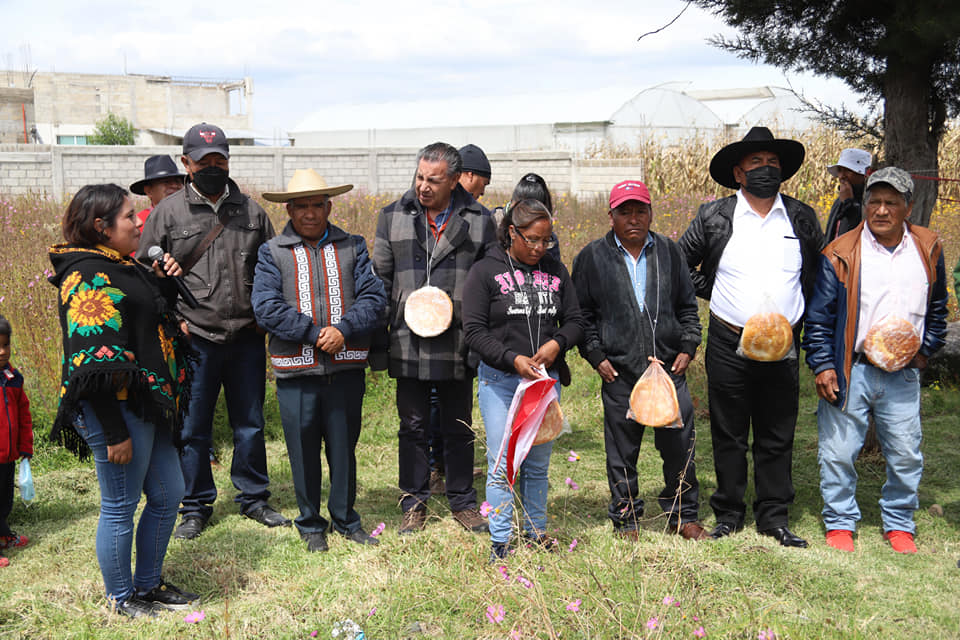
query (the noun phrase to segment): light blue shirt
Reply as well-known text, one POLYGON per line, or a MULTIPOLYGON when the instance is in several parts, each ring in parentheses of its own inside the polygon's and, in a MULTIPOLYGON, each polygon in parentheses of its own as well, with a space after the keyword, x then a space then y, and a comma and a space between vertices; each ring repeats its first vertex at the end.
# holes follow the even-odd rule
POLYGON ((628 272, 631 276, 635 297, 641 312, 645 310, 645 299, 647 268, 646 254, 653 245, 652 233, 648 231, 645 243, 637 259, 634 259, 630 252, 625 249, 619 238, 614 234, 616 243, 623 256, 628 272))

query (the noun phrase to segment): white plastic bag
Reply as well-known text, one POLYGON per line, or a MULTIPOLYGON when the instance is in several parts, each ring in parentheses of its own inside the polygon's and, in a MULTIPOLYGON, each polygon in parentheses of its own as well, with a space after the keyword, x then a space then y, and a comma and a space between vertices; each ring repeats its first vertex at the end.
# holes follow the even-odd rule
POLYGON ((765 292, 758 307, 748 319, 741 333, 737 351, 738 355, 755 361, 772 362, 796 357, 792 327, 771 296, 765 292))
POLYGON ((25 503, 29 503, 34 499, 36 495, 32 473, 29 458, 23 458, 19 464, 19 470, 18 481, 21 497, 25 503))
POLYGON ((683 428, 676 389, 672 379, 663 368, 661 360, 650 358, 651 362, 635 384, 631 393, 626 418, 650 427, 683 428))
POLYGON ((915 356, 921 345, 921 337, 914 326, 909 321, 892 314, 888 314, 869 328, 864 341, 863 351, 870 362, 879 368, 887 372, 895 372, 905 367, 915 356))

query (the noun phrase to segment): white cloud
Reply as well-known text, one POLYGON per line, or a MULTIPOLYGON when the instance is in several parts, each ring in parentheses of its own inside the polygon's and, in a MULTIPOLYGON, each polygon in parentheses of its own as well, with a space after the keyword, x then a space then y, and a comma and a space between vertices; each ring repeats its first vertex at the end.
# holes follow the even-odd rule
MULTIPOLYGON (((254 120, 257 129, 289 128, 321 105, 422 98, 506 95, 534 91, 589 91, 608 86, 633 86, 637 90, 666 81, 691 80, 700 88, 784 84, 782 73, 768 66, 749 65, 704 43, 708 36, 730 30, 706 12, 691 7, 665 31, 636 40, 641 34, 663 27, 685 7, 680 0, 654 2, 557 0, 551 3, 529 0, 419 0, 415 2, 329 0, 311 3, 288 0, 156 4, 155 0, 89 0, 83 3, 55 0, 20 3, 2 0, 5 25, 17 25, 0 46, 0 62, 18 69, 26 63, 20 47, 29 43, 31 67, 45 70, 99 73, 143 73, 197 77, 254 77, 254 120)), ((824 83, 797 76, 799 84, 826 91, 824 83)))

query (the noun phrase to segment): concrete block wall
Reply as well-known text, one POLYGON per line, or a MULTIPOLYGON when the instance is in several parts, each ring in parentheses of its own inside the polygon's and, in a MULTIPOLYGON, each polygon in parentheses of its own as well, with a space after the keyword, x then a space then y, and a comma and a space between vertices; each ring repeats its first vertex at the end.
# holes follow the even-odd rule
MULTIPOLYGON (((231 176, 246 188, 256 191, 283 189, 296 169, 314 168, 332 184, 350 183, 359 189, 374 193, 401 193, 410 187, 415 171, 416 149, 398 148, 363 149, 332 149, 289 147, 238 147, 231 150, 231 176)), ((143 161, 151 155, 167 153, 179 163, 181 148, 174 146, 75 146, 0 144, 0 194, 11 195, 32 193, 49 195, 59 199, 74 193, 86 183, 113 182, 125 187, 143 177, 143 161)), ((590 194, 608 192, 613 184, 628 177, 642 178, 642 167, 635 161, 601 161, 577 159, 567 152, 509 152, 490 155, 492 174, 491 189, 510 192, 524 174, 534 171, 543 177, 554 193, 590 194)))

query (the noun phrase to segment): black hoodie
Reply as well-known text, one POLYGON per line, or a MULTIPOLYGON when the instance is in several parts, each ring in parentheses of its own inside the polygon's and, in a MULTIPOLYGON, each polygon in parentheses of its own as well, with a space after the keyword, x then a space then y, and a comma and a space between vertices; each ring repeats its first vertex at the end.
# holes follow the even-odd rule
POLYGON ((497 246, 470 268, 465 285, 462 309, 465 344, 487 364, 503 371, 514 372, 514 359, 519 355, 532 356, 540 346, 552 339, 557 341, 562 351, 554 367, 560 366, 562 354, 579 343, 583 337, 582 318, 572 280, 565 266, 546 253, 534 267, 514 260, 511 265, 504 248, 497 246), (527 314, 531 301, 534 308, 527 314), (531 341, 537 345, 531 349, 531 341))

